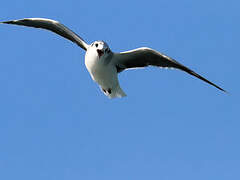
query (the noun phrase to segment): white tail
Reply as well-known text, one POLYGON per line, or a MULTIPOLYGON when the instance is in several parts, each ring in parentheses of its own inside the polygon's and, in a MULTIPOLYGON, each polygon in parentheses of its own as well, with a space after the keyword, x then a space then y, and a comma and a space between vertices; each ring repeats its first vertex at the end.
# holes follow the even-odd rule
POLYGON ((122 89, 121 89, 119 85, 115 88, 113 89, 112 90, 111 94, 106 93, 108 94, 105 93, 105 96, 106 94, 109 98, 113 99, 111 98, 121 98, 126 96, 126 95, 122 89))

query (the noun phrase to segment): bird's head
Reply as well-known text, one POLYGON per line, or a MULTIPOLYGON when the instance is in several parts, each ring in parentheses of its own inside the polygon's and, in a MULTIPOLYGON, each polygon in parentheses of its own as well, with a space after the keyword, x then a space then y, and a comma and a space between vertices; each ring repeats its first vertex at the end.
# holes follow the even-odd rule
POLYGON ((111 51, 107 43, 103 41, 96 41, 92 43, 90 47, 90 48, 95 50, 97 52, 99 59, 103 56, 109 54, 111 51))

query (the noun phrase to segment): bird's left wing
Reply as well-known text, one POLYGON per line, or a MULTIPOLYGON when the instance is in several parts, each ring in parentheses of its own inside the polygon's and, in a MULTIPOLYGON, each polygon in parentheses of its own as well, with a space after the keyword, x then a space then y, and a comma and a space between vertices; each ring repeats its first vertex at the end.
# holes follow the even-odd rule
POLYGON ((57 21, 49 19, 41 18, 27 18, 23 19, 15 20, 0 22, 1 23, 10 24, 26 26, 31 27, 40 28, 48 30, 53 32, 75 43, 79 46, 85 50, 87 50, 88 46, 88 45, 82 38, 72 31, 62 24, 57 21))
POLYGON ((118 53, 114 53, 114 63, 116 67, 118 72, 120 72, 126 69, 132 68, 136 68, 150 66, 155 66, 165 68, 174 68, 179 69, 188 73, 208 83, 225 92, 225 90, 216 85, 198 74, 181 64, 175 60, 157 51, 150 48, 147 48, 143 47, 145 48, 140 48, 124 52, 118 53))

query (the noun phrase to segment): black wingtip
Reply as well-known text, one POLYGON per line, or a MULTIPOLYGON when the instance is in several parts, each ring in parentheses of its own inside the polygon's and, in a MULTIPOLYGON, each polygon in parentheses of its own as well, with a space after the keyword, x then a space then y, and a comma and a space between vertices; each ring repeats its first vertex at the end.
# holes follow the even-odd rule
POLYGON ((215 87, 223 92, 228 93, 228 92, 215 84, 201 76, 195 72, 189 69, 184 66, 181 66, 181 70, 182 70, 200 79, 211 85, 215 87))
POLYGON ((1 22, 0 23, 3 24, 15 24, 15 21, 3 21, 1 22))
POLYGON ((225 90, 213 83, 207 80, 208 81, 203 80, 206 82, 212 85, 223 92, 228 94, 228 91, 225 90))
POLYGON ((227 93, 229 92, 221 88, 217 88, 219 89, 225 93, 229 94, 227 93))
POLYGON ((3 23, 8 24, 12 22, 13 21, 1 21, 0 23, 3 23))
POLYGON ((0 22, 0 23, 5 24, 10 24, 23 25, 24 22, 28 21, 28 19, 20 19, 16 20, 4 21, 0 22))
POLYGON ((229 94, 229 92, 221 88, 220 90, 221 90, 225 93, 229 94))
POLYGON ((229 92, 225 90, 213 83, 209 81, 211 85, 215 86, 215 87, 225 93, 227 93, 229 92))

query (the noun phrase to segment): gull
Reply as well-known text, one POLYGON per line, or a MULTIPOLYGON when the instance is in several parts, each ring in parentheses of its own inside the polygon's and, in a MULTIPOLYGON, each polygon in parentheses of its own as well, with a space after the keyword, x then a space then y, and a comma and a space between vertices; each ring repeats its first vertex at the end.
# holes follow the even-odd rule
POLYGON ((143 47, 124 52, 116 53, 111 51, 107 43, 101 40, 96 41, 89 45, 79 36, 71 30, 59 22, 51 19, 41 18, 24 18, 24 19, 5 21, 0 23, 18 25, 45 29, 55 33, 75 43, 79 46, 86 51, 85 56, 85 65, 93 80, 97 83, 104 94, 109 98, 122 97, 126 96, 125 92, 121 88, 119 84, 118 77, 118 73, 128 69, 139 68, 150 66, 154 66, 164 68, 173 68, 181 70, 187 73, 200 79, 226 93, 226 91, 198 74, 192 70, 181 64, 175 60, 153 49, 147 47, 143 47))

